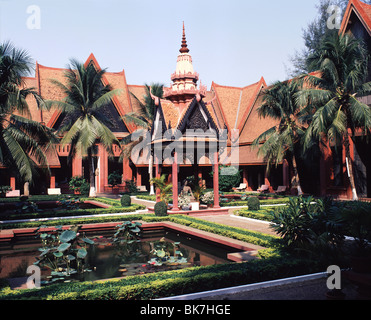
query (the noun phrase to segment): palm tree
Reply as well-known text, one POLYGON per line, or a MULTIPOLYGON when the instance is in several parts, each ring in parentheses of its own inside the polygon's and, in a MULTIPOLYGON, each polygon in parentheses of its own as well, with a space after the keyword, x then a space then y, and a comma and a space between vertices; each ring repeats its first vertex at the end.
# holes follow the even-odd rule
POLYGON ((358 199, 354 180, 353 167, 350 151, 350 139, 354 140, 356 129, 366 136, 371 128, 371 113, 370 108, 355 97, 367 94, 371 91, 371 82, 365 82, 368 74, 368 56, 367 51, 360 42, 350 35, 340 35, 336 33, 326 38, 322 43, 319 50, 313 53, 308 60, 311 70, 319 72, 301 76, 309 84, 297 96, 298 104, 307 105, 306 109, 311 118, 310 124, 304 138, 304 148, 310 146, 315 140, 317 143, 325 141, 332 143, 336 146, 344 146, 346 158, 349 180, 351 186, 353 201, 358 199))
POLYGON ((39 165, 47 168, 47 159, 45 153, 50 146, 50 142, 55 142, 55 137, 50 129, 44 125, 31 119, 31 114, 26 99, 29 95, 37 101, 38 108, 45 108, 43 100, 33 88, 25 88, 23 76, 27 75, 31 70, 32 60, 25 50, 15 48, 10 42, 6 42, 0 45, 0 163, 11 169, 18 176, 26 182, 33 182, 36 174, 36 166, 39 165))
MULTIPOLYGON (((141 135, 142 136, 146 133, 150 132, 154 122, 155 106, 154 102, 151 96, 151 94, 160 98, 164 97, 163 96, 163 85, 158 83, 149 85, 145 83, 145 89, 144 102, 143 102, 131 92, 130 93, 138 103, 139 108, 134 112, 128 113, 122 118, 129 123, 132 123, 141 128, 143 131, 141 135)), ((142 139, 132 141, 132 135, 130 135, 121 141, 123 148, 122 157, 129 158, 133 149, 136 145, 142 141, 142 139)), ((149 164, 150 192, 152 196, 154 193, 154 189, 152 180, 153 176, 153 159, 151 153, 149 164)))
POLYGON ((263 103, 258 109, 259 116, 265 118, 269 117, 278 121, 278 124, 264 132, 253 141, 253 146, 259 146, 258 155, 263 157, 267 162, 267 172, 272 164, 278 165, 285 158, 291 156, 293 171, 294 174, 292 186, 296 187, 299 195, 303 193, 301 188, 295 153, 295 148, 300 142, 301 137, 305 131, 298 121, 298 117, 300 110, 295 100, 295 94, 299 91, 300 87, 299 81, 294 80, 282 82, 278 81, 270 87, 263 91, 263 103))
POLYGON ((167 177, 164 173, 160 178, 152 178, 151 181, 160 191, 160 197, 161 201, 163 201, 168 205, 169 200, 170 196, 169 193, 171 192, 172 188, 172 184, 167 182, 167 177))
POLYGON ((71 59, 69 68, 65 71, 65 77, 67 81, 66 85, 56 80, 51 80, 55 85, 62 89, 66 98, 62 101, 47 101, 51 105, 56 104, 66 116, 65 123, 57 132, 64 136, 60 142, 62 145, 71 144, 69 158, 79 155, 86 157, 89 170, 90 189, 89 196, 95 196, 95 172, 93 156, 95 152, 95 147, 98 143, 102 144, 109 154, 113 154, 112 148, 114 144, 119 145, 119 142, 109 128, 110 122, 104 115, 102 108, 106 106, 117 93, 118 95, 119 90, 112 90, 111 85, 103 85, 102 78, 106 71, 104 70, 96 70, 93 64, 85 65, 73 59, 71 59))

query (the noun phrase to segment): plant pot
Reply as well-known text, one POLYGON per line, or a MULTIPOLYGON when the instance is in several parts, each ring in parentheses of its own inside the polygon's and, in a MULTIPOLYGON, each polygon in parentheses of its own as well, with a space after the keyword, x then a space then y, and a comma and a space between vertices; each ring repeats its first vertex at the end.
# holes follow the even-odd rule
POLYGON ((74 194, 76 195, 80 195, 81 194, 80 190, 74 190, 74 194))
POLYGON ((199 202, 191 202, 190 204, 192 212, 193 211, 199 210, 199 202))
POLYGON ((119 194, 119 187, 113 187, 112 189, 112 193, 115 194, 119 194))

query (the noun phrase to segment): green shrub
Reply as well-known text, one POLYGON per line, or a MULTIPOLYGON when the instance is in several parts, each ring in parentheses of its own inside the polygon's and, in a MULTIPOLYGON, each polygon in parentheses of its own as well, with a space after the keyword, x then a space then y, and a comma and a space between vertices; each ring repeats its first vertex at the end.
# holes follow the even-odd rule
POLYGON ((122 177, 122 175, 117 171, 115 171, 111 173, 108 176, 108 183, 113 186, 115 186, 121 183, 122 177))
POLYGON ((248 198, 247 204, 249 209, 250 210, 251 210, 255 211, 260 210, 260 200, 256 197, 252 197, 248 198))
POLYGON ((76 192, 80 192, 80 194, 88 194, 89 192, 90 186, 83 176, 75 176, 70 179, 69 184, 70 189, 76 192))
POLYGON ((121 206, 123 207, 127 207, 131 205, 131 199, 130 195, 126 194, 124 194, 123 196, 122 194, 121 201, 121 206))
MULTIPOLYGON (((136 276, 128 276, 121 279, 115 279, 100 282, 60 283, 38 289, 37 299, 43 300, 147 300, 176 295, 209 290, 213 290, 221 288, 265 281, 322 271, 323 267, 314 262, 301 259, 291 259, 271 255, 269 258, 240 263, 222 264, 200 267, 193 267, 184 269, 153 273, 136 276)), ((0 300, 35 299, 35 291, 30 289, 14 290, 5 288, 0 291, 0 300)))
POLYGON ((163 201, 159 201, 161 202, 157 202, 154 207, 155 215, 158 216, 166 216, 167 214, 167 206, 165 202, 163 201))
MULTIPOLYGON (((237 170, 235 167, 231 166, 225 166, 221 165, 220 167, 219 165, 219 190, 225 192, 231 191, 232 187, 236 187, 240 184, 241 178, 241 170, 237 170)), ((211 172, 210 175, 213 176, 213 172, 211 172)))

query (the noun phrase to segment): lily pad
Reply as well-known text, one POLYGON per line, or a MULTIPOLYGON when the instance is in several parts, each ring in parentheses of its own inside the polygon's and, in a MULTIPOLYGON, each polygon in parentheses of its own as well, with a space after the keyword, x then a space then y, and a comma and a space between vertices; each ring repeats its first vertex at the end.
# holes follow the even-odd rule
POLYGON ((58 247, 58 251, 63 252, 70 248, 71 244, 69 243, 63 243, 58 247))
POLYGON ((82 259, 86 257, 87 253, 86 249, 84 248, 80 248, 77 253, 77 258, 78 258, 82 259))
POLYGON ((88 244, 92 244, 91 245, 95 243, 94 241, 88 238, 84 238, 81 240, 88 244))
POLYGON ((53 252, 53 255, 58 258, 63 256, 63 253, 59 251, 55 252, 53 252))
POLYGON ((63 231, 60 236, 59 239, 61 242, 69 242, 75 239, 77 235, 78 234, 74 231, 70 230, 65 230, 67 231, 63 231))

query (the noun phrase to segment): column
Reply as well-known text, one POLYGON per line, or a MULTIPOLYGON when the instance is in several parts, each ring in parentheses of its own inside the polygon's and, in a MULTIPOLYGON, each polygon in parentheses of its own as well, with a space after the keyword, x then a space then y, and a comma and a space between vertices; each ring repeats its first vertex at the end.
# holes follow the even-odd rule
POLYGON ((174 153, 172 167, 172 177, 173 195, 173 206, 172 211, 177 211, 179 210, 178 203, 178 169, 177 156, 177 152, 175 151, 174 153))
POLYGON ((16 191, 16 181, 15 177, 11 176, 13 177, 10 177, 10 186, 14 192, 15 189, 16 191))
POLYGON ((50 177, 50 188, 55 188, 55 175, 52 174, 50 177))
MULTIPOLYGON (((123 160, 123 174, 122 179, 124 183, 126 179, 127 180, 132 180, 133 176, 132 174, 132 170, 130 166, 129 159, 125 158, 123 160)), ((137 185, 139 185, 138 183, 137 185)))
POLYGON ((100 164, 98 179, 99 179, 99 188, 98 192, 102 193, 105 192, 105 185, 108 185, 108 156, 107 152, 103 146, 99 144, 98 149, 98 153, 100 164))
POLYGON ((82 158, 78 156, 75 156, 72 161, 72 176, 82 176, 82 158))
POLYGON ((219 201, 219 169, 218 156, 218 152, 214 152, 213 171, 213 179, 214 197, 214 208, 220 208, 219 201))

